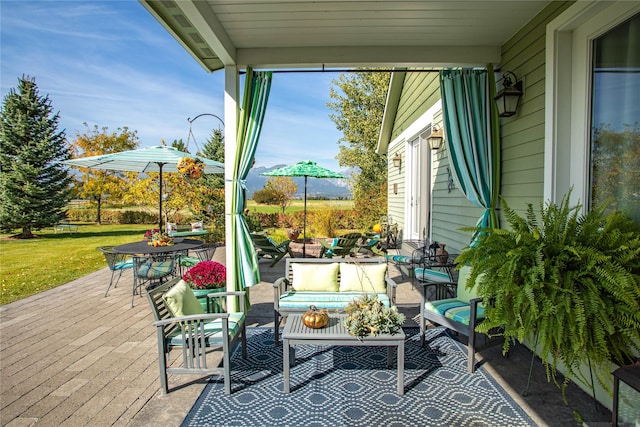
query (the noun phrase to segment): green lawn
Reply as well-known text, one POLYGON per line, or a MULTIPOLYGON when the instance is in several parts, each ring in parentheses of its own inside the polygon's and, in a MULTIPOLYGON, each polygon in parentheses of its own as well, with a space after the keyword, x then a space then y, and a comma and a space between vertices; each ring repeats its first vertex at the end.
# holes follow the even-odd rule
POLYGON ((8 303, 55 287, 84 276, 107 266, 103 255, 95 249, 99 246, 117 245, 142 239, 143 233, 153 225, 80 225, 77 233, 64 232, 56 234, 50 229, 34 233, 42 237, 36 239, 22 240, 7 239, 7 234, 0 235, 0 305, 8 303))
MULTIPOLYGON (((104 257, 96 248, 100 246, 111 246, 141 240, 145 231, 155 226, 153 225, 102 225, 87 224, 80 225, 77 233, 60 232, 55 234, 51 228, 35 232, 40 238, 25 240, 9 239, 7 234, 0 234, 0 306, 77 279, 107 266, 104 257)), ((350 209, 353 205, 353 201, 343 201, 307 200, 307 210, 328 208, 339 209, 350 209)), ((254 212, 279 212, 279 208, 274 206, 258 205, 250 199, 247 207, 254 212)), ((303 210, 303 201, 295 199, 286 212, 293 212, 303 210)))
MULTIPOLYGON (((310 211, 320 209, 353 209, 353 200, 307 200, 307 211, 310 211)), ((258 204, 252 200, 247 200, 247 207, 251 212, 268 213, 278 213, 282 210, 277 206, 258 204)), ((285 213, 291 213, 304 210, 304 200, 293 200, 290 206, 286 209, 285 213)))

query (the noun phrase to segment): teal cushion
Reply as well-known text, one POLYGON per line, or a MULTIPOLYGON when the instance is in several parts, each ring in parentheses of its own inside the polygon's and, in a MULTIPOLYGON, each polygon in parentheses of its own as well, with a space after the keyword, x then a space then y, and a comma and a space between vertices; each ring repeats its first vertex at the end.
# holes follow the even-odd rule
MULTIPOLYGON (((207 346, 221 345, 223 341, 222 328, 222 319, 217 319, 204 324, 205 334, 205 342, 207 346)), ((232 338, 236 336, 244 323, 245 318, 245 314, 240 312, 230 313, 228 321, 229 323, 229 336, 232 338)), ((182 346, 183 340, 181 329, 179 327, 167 337, 167 342, 169 345, 182 346)))
POLYGON ((173 271, 174 265, 173 261, 157 261, 155 262, 146 263, 140 266, 137 272, 138 276, 152 279, 164 277, 168 275, 173 271))
POLYGON ((451 278, 449 277, 448 273, 441 271, 431 269, 421 268, 415 268, 415 276, 418 280, 428 282, 450 282, 451 278))
MULTIPOLYGON (((329 258, 333 257, 334 251, 333 249, 329 249, 325 251, 326 256, 329 258)), ((336 247, 338 243, 339 239, 340 238, 333 238, 332 243, 329 245, 332 247, 336 247)))
POLYGON ((205 310, 204 309, 188 285, 184 280, 181 280, 162 296, 163 299, 167 307, 174 317, 179 317, 197 314, 204 314, 205 310))
POLYGON ((133 268, 133 259, 130 258, 128 259, 116 262, 114 266, 114 270, 122 270, 130 268, 133 268))
MULTIPOLYGON (((315 305, 318 309, 322 308, 331 309, 343 309, 353 300, 363 295, 363 292, 295 292, 291 291, 282 295, 279 300, 279 305, 280 309, 298 310, 308 309, 310 305, 315 305)), ((389 296, 385 293, 377 293, 378 298, 385 306, 389 307, 390 303, 389 296)))
MULTIPOLYGON (((458 322, 465 325, 469 325, 470 317, 470 307, 469 303, 455 299, 442 299, 444 300, 430 301, 425 302, 425 309, 432 312, 440 314, 442 316, 458 322)), ((484 307, 479 304, 477 308, 477 312, 476 319, 480 320, 484 319, 484 307)))
POLYGON ((421 259, 421 257, 417 255, 415 257, 411 256, 403 255, 386 255, 386 260, 389 261, 396 263, 406 263, 419 262, 421 259))

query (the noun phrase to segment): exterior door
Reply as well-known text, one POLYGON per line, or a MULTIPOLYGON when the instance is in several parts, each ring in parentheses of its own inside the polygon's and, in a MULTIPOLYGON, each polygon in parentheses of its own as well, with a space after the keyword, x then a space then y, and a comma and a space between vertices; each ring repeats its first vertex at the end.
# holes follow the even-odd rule
POLYGON ((425 132, 409 142, 407 149, 407 162, 408 168, 407 172, 406 213, 406 239, 422 241, 428 237, 429 228, 428 223, 428 212, 430 203, 429 186, 430 166, 428 145, 426 141, 429 132, 425 132))

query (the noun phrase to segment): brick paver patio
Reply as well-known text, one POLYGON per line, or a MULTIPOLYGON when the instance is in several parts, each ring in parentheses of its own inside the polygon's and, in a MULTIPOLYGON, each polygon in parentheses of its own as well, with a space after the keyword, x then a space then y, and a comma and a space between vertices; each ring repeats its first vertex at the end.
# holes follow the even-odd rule
MULTIPOLYGON (((0 425, 13 427, 35 425, 58 426, 175 426, 179 425, 204 387, 206 378, 180 376, 168 379, 173 391, 166 396, 160 392, 155 329, 151 326, 152 316, 145 296, 136 298, 135 308, 130 308, 131 276, 126 271, 117 287, 104 296, 111 272, 106 268, 49 291, 0 307, 0 425)), ((502 358, 499 345, 479 353, 486 359, 485 368, 494 375, 539 425, 576 425, 571 411, 577 410, 590 425, 605 424, 610 416, 606 410, 594 411, 593 403, 586 394, 572 388, 568 393, 570 406, 563 405, 561 394, 553 384, 547 384, 538 362, 531 395, 525 401, 519 394, 528 372, 529 353, 522 348, 512 352, 510 359, 502 358)), ((251 289, 252 308, 247 326, 273 326, 273 291, 271 282, 283 274, 284 261, 269 270, 268 263, 261 262, 262 283, 251 289)), ((398 306, 407 314, 408 322, 416 315, 419 295, 409 282, 405 281, 398 289, 398 306)), ((216 252, 214 259, 224 261, 224 247, 216 252)), ((392 277, 401 282, 401 275, 393 269, 392 277)))

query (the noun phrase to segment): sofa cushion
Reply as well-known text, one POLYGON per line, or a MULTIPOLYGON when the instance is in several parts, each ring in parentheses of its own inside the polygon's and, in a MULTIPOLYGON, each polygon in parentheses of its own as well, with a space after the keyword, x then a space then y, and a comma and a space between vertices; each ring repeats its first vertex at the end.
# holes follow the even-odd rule
POLYGON ((386 293, 386 283, 385 279, 386 275, 387 267, 386 263, 374 264, 364 264, 340 263, 340 281, 339 292, 355 291, 371 293, 386 293))
POLYGON ((295 263, 291 266, 292 270, 292 288, 296 291, 313 291, 338 292, 338 277, 339 263, 319 264, 311 264, 295 263))
MULTIPOLYGON (((308 309, 310 305, 314 305, 319 309, 323 308, 330 309, 343 309, 353 300, 363 295, 363 292, 296 292, 292 291, 282 295, 279 300, 279 310, 295 310, 300 311, 308 309)), ((387 293, 377 293, 378 300, 388 307, 390 306, 390 301, 387 293)))
POLYGON ((197 314, 203 314, 205 313, 204 309, 188 285, 184 280, 181 280, 168 291, 162 297, 167 307, 174 317, 179 317, 197 314))

